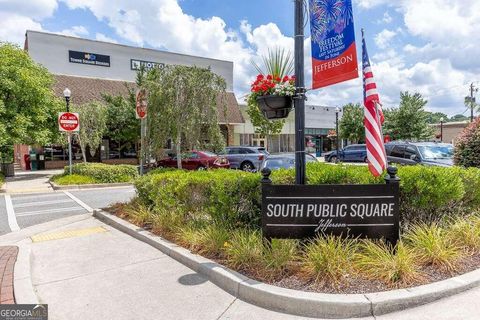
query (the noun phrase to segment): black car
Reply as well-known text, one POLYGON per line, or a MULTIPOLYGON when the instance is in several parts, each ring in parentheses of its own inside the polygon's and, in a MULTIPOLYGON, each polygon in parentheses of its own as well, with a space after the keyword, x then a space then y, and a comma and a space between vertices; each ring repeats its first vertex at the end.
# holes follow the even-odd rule
POLYGON ((454 150, 452 144, 431 142, 394 142, 385 144, 388 163, 395 163, 407 165, 411 165, 420 164, 430 166, 439 166, 448 167, 453 166, 453 156, 454 150))
MULTIPOLYGON (((338 159, 343 162, 367 162, 367 153, 365 144, 353 144, 347 146, 339 151, 338 154, 339 154, 338 159)), ((338 151, 334 150, 324 154, 325 162, 336 162, 337 158, 337 152, 338 151)))

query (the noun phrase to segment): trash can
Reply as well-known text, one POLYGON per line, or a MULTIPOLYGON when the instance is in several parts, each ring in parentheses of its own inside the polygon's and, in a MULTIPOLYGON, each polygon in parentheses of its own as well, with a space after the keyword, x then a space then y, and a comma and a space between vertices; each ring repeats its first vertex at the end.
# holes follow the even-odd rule
POLYGON ((31 171, 35 171, 38 170, 38 165, 37 156, 36 152, 32 151, 30 153, 30 161, 31 171))
POLYGON ((43 154, 37 154, 37 169, 40 170, 45 170, 45 155, 43 154))

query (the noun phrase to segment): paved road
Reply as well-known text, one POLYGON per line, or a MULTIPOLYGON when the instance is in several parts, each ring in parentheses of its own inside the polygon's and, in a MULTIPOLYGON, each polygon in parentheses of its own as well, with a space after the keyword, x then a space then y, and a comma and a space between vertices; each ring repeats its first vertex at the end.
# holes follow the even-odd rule
POLYGON ((8 233, 12 231, 12 224, 17 224, 20 229, 65 217, 87 213, 93 209, 103 208, 117 202, 124 202, 128 201, 134 196, 135 192, 133 187, 123 187, 119 188, 112 188, 81 190, 63 191, 58 191, 54 192, 4 195, 0 196, 0 235, 8 233))

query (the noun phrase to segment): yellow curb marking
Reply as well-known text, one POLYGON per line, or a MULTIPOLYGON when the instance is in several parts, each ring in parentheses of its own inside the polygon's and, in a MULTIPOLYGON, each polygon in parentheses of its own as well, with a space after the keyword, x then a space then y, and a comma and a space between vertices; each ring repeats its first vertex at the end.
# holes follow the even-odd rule
POLYGON ((36 243, 37 242, 56 240, 75 237, 85 236, 93 234, 98 233, 108 232, 108 230, 103 227, 95 227, 91 228, 81 229, 75 230, 71 230, 52 233, 46 234, 40 234, 32 236, 31 237, 32 242, 36 243))

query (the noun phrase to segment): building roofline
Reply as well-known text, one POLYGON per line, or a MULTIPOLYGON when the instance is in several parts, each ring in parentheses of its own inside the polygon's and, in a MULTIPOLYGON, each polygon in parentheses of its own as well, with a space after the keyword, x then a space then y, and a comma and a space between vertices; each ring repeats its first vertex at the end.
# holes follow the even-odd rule
POLYGON ((70 36, 62 34, 57 33, 40 31, 30 30, 26 30, 25 36, 28 40, 28 34, 31 33, 43 34, 67 38, 72 39, 78 39, 93 42, 101 43, 129 48, 146 50, 149 51, 178 55, 186 57, 198 58, 207 60, 211 60, 226 63, 233 64, 233 61, 224 60, 202 56, 181 53, 163 50, 154 49, 150 48, 138 47, 130 45, 123 44, 110 42, 106 41, 96 40, 78 37, 70 36))

